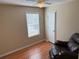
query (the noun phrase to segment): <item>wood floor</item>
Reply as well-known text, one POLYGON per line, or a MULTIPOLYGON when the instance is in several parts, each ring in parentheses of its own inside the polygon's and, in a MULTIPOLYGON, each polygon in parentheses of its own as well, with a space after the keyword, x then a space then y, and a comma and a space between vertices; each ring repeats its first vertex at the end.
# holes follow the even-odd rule
POLYGON ((52 45, 51 43, 46 42, 42 42, 38 44, 28 48, 26 48, 22 50, 9 55, 2 58, 0 58, 1 59, 49 59, 49 51, 52 45))

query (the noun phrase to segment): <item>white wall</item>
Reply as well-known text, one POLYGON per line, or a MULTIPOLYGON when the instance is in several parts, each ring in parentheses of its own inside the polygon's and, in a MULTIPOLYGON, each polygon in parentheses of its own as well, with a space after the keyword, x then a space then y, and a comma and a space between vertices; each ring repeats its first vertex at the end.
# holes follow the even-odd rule
MULTIPOLYGON (((79 6, 78 5, 79 1, 77 1, 75 0, 75 1, 62 4, 54 5, 50 7, 46 8, 46 12, 51 11, 52 13, 53 10, 57 11, 57 20, 56 18, 57 23, 56 28, 57 30, 56 35, 57 33, 56 37, 58 41, 59 40, 68 41, 71 35, 76 32, 79 32, 79 28, 78 25, 79 19, 78 15, 79 15, 78 13, 79 9, 78 11, 79 6)), ((47 34, 47 33, 46 32, 46 34, 47 34)))

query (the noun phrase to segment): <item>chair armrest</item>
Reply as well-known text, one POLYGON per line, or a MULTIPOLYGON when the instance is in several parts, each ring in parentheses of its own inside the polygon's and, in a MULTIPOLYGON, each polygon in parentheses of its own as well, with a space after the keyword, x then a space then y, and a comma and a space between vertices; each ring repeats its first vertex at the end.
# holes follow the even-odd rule
POLYGON ((59 41, 59 40, 54 44, 60 46, 67 47, 68 42, 66 41, 59 41))

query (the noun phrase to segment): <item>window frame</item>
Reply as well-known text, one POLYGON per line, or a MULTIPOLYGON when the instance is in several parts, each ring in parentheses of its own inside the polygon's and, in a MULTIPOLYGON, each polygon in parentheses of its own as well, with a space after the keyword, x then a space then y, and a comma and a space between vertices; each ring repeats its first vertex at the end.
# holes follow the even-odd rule
POLYGON ((30 38, 36 37, 40 36, 41 32, 40 28, 41 30, 40 25, 40 14, 38 13, 27 13, 25 14, 26 20, 27 29, 26 27, 27 33, 27 37, 30 38), (39 18, 38 16, 39 26, 39 31, 38 29, 39 33, 37 35, 29 36, 28 29, 28 23, 27 14, 38 14, 39 18))

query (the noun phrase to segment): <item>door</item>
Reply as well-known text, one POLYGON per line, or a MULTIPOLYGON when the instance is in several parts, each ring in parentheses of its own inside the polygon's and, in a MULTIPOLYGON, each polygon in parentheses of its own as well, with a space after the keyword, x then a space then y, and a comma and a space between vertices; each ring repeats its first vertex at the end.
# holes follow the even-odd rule
POLYGON ((54 11, 50 12, 47 12, 47 20, 46 21, 47 33, 48 40, 53 43, 55 43, 56 37, 56 33, 55 35, 56 31, 56 12, 54 11))

